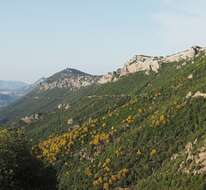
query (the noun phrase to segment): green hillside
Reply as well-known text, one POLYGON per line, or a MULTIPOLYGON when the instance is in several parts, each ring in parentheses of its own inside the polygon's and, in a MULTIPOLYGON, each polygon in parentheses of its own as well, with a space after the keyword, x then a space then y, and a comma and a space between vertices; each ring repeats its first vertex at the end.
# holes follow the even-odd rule
MULTIPOLYGON (((170 63, 164 63, 158 73, 150 72, 147 76, 143 71, 120 78, 117 82, 113 82, 102 85, 94 85, 73 91, 66 89, 56 89, 45 91, 35 90, 19 101, 0 112, 1 117, 10 119, 10 122, 2 126, 0 133, 0 143, 22 145, 14 150, 12 146, 0 147, 0 168, 4 168, 0 173, 0 185, 4 184, 5 189, 32 189, 31 181, 35 182, 35 189, 82 190, 108 190, 112 189, 119 190, 206 190, 205 182, 206 166, 206 94, 206 56, 202 54, 190 60, 170 63), (33 168, 27 168, 32 174, 29 180, 23 174, 21 179, 17 179, 18 173, 22 168, 13 168, 13 161, 6 162, 4 158, 12 154, 17 154, 16 158, 20 158, 23 151, 27 161, 31 159, 38 164, 38 169, 33 173, 33 168), (29 116, 35 113, 41 113, 42 116, 27 123, 20 119, 25 116, 29 116), (11 181, 15 181, 7 187, 6 183, 5 172, 11 173, 11 181), (56 183, 46 188, 48 179, 56 183), (25 139, 22 143, 19 139, 20 130, 22 135, 21 139, 25 139), (67 109, 63 106, 59 107, 60 104, 69 105, 67 109), (42 176, 38 173, 48 174, 47 177, 42 176), (21 182, 29 181, 26 185, 21 182), (5 134, 10 137, 5 139, 5 134)), ((16 165, 22 163, 22 159, 15 159, 16 165)))

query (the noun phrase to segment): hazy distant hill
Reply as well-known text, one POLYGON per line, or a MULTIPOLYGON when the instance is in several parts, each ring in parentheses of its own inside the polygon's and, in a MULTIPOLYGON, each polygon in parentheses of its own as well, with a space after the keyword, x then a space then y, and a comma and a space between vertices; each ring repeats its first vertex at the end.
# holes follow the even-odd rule
POLYGON ((0 91, 4 91, 2 90, 9 91, 20 90, 28 86, 28 84, 23 82, 15 81, 6 81, 0 80, 0 91))
POLYGON ((3 107, 8 105, 13 102, 17 99, 25 94, 29 88, 29 85, 23 82, 13 81, 4 81, 0 80, 0 107, 3 107))

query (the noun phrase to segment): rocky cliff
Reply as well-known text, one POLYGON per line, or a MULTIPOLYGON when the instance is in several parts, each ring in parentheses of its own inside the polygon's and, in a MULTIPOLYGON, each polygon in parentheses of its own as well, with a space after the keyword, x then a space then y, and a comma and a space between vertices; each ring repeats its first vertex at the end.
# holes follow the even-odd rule
POLYGON ((96 76, 85 73, 75 69, 68 68, 54 75, 40 83, 40 89, 46 91, 50 89, 57 88, 66 88, 72 90, 79 89, 79 88, 88 86, 94 84, 98 83, 96 82, 102 77, 100 76, 96 76))
POLYGON ((112 73, 108 73, 108 74, 103 76, 98 82, 102 84, 104 83, 111 82, 118 80, 121 76, 124 76, 141 71, 145 71, 145 74, 149 74, 150 70, 157 73, 162 64, 165 63, 182 61, 186 61, 192 59, 201 53, 205 53, 206 52, 206 48, 205 48, 198 46, 194 46, 184 51, 178 53, 163 57, 164 56, 154 56, 140 55, 136 55, 127 62, 123 67, 112 73))
POLYGON ((148 75, 151 71, 158 73, 160 68, 163 63, 168 63, 172 62, 185 61, 192 59, 201 53, 205 53, 206 49, 198 46, 194 46, 184 51, 178 53, 163 57, 164 56, 154 56, 140 55, 136 55, 127 62, 123 67, 116 70, 105 75, 99 76, 91 75, 80 71, 75 69, 68 68, 56 74, 49 78, 44 80, 40 85, 40 89, 45 91, 50 89, 57 88, 66 88, 72 90, 78 89, 84 87, 94 84, 102 84, 110 82, 114 82, 123 76, 126 76, 130 74, 138 72, 143 71, 148 75))

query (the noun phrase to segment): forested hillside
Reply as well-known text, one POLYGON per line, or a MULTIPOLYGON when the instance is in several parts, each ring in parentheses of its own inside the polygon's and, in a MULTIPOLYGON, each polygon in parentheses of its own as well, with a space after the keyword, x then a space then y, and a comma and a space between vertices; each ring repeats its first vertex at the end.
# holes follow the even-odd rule
POLYGON ((205 190, 206 158, 206 66, 206 58, 205 53, 200 53, 192 58, 162 63, 158 72, 151 70, 149 72, 141 71, 124 76, 115 81, 104 84, 94 84, 74 90, 54 88, 44 91, 37 89, 6 109, 1 112, 1 116, 11 121, 3 125, 0 134, 0 174, 0 184, 5 189, 33 189, 84 190, 108 190, 112 189, 123 190, 205 190), (24 173, 25 169, 29 174, 24 173))

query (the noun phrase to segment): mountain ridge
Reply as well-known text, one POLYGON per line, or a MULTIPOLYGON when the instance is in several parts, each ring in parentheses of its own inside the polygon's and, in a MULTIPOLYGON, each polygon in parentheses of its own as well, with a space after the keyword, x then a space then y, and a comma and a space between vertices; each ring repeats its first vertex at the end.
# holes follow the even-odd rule
POLYGON ((50 77, 40 84, 40 89, 46 91, 50 89, 57 88, 69 88, 73 90, 77 89, 91 85, 98 84, 104 84, 110 82, 115 82, 120 78, 127 75, 138 72, 143 71, 147 74, 151 72, 157 73, 162 64, 165 63, 190 60, 201 53, 206 53, 206 48, 198 46, 193 46, 193 47, 177 53, 166 56, 158 56, 140 55, 136 55, 132 58, 127 61, 122 68, 117 69, 117 70, 104 75, 94 75, 86 73, 76 69, 71 68, 67 68, 61 71, 56 73, 50 77))
POLYGON ((55 88, 68 88, 74 90, 74 89, 78 89, 82 87, 85 87, 94 84, 98 81, 101 76, 99 76, 88 74, 84 72, 80 71, 76 69, 71 68, 67 68, 55 74, 48 78, 44 81, 40 83, 40 89, 44 91, 55 88))

